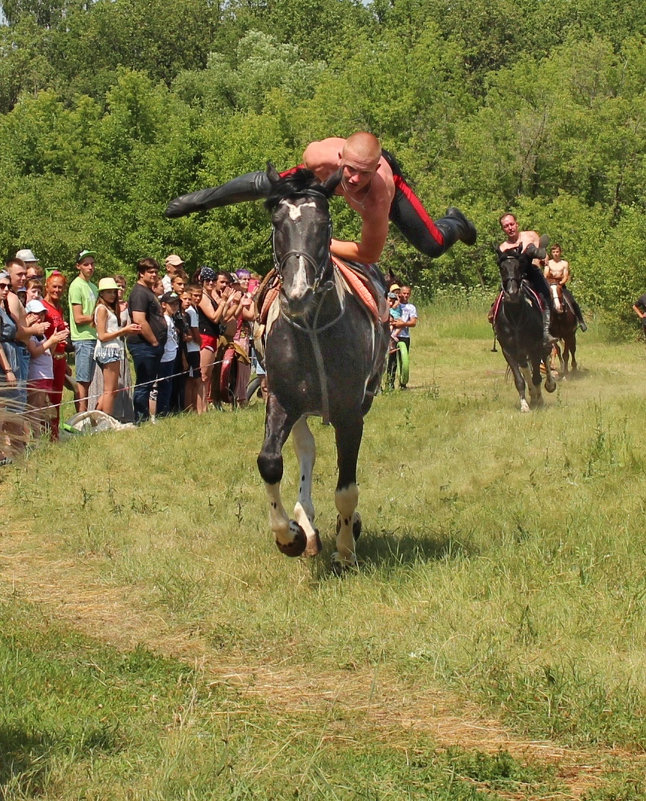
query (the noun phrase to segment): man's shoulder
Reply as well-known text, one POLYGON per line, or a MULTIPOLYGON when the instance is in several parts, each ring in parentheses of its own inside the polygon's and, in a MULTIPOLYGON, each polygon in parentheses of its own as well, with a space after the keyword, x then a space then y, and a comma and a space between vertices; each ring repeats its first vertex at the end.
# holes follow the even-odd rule
POLYGON ((338 162, 338 156, 345 143, 345 139, 337 137, 331 137, 322 140, 314 141, 308 144, 303 154, 303 160, 306 167, 315 172, 319 169, 326 168, 336 169, 338 162))
POLYGON ((129 298, 132 298, 133 296, 142 295, 154 294, 148 287, 138 282, 133 285, 129 298))
POLYGON ((86 282, 79 276, 78 276, 72 280, 69 286, 68 297, 71 304, 73 297, 76 301, 76 299, 82 296, 84 286, 86 282))
POLYGON ((7 299, 10 309, 16 314, 21 308, 24 309, 24 307, 18 296, 15 292, 11 291, 8 294, 7 299))
POLYGON ((131 308, 136 304, 141 306, 142 304, 146 305, 150 301, 151 297, 155 297, 153 292, 147 287, 137 282, 132 289, 129 296, 128 303, 131 308))

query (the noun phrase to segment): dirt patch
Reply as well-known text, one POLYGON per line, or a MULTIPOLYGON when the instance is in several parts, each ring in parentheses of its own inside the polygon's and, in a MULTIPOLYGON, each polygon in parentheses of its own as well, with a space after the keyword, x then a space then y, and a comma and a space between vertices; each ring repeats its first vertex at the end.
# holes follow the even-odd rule
MULTIPOLYGON (((456 747, 493 754, 503 750, 525 763, 551 764, 567 792, 554 797, 577 799, 599 783, 610 760, 620 758, 628 762, 646 764, 646 759, 618 752, 587 752, 566 748, 551 742, 522 740, 477 707, 442 691, 427 687, 411 690, 389 670, 341 670, 313 676, 305 670, 263 663, 250 664, 248 659, 224 657, 198 635, 173 628, 159 615, 146 612, 135 587, 108 587, 98 580, 91 564, 55 558, 42 549, 37 554, 25 547, 27 537, 16 535, 2 535, 0 559, 0 598, 15 594, 41 607, 45 613, 89 636, 122 650, 130 650, 142 644, 155 653, 185 660, 202 671, 207 682, 237 687, 244 694, 258 699, 273 709, 309 716, 333 708, 345 708, 383 738, 392 747, 407 747, 406 735, 412 730, 429 735, 443 748, 456 747)), ((530 794, 504 796, 531 799, 530 794)))

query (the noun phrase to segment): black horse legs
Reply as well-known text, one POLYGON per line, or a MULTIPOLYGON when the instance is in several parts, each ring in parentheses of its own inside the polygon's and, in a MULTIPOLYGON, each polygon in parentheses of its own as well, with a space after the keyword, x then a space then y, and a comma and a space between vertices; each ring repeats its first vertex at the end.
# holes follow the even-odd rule
POLYGON ((358 502, 358 488, 356 482, 356 470, 363 429, 363 417, 359 415, 355 418, 347 418, 338 423, 334 423, 337 449, 338 479, 335 495, 335 504, 338 512, 336 544, 337 550, 333 555, 333 559, 339 566, 346 567, 356 565, 355 542, 361 532, 361 521, 356 509, 358 502))
POLYGON ((271 393, 268 400, 264 443, 257 460, 259 471, 264 481, 270 504, 270 524, 278 549, 287 556, 316 556, 321 550, 321 543, 318 531, 313 527, 315 512, 311 496, 312 476, 316 452, 314 440, 304 415, 294 422, 271 393), (283 474, 283 464, 282 449, 291 431, 300 473, 298 500, 294 509, 294 519, 290 519, 285 510, 281 499, 280 486, 283 474))

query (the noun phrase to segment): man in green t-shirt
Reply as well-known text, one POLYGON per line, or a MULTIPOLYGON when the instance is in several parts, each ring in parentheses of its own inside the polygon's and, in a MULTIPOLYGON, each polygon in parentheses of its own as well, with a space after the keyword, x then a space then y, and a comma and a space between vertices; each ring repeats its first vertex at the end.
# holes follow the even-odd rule
POLYGON ((96 342, 96 330, 94 326, 94 310, 99 290, 91 281, 95 268, 94 251, 82 250, 77 255, 76 268, 79 274, 71 283, 68 292, 71 339, 75 351, 76 379, 78 387, 78 396, 75 404, 77 412, 87 411, 89 387, 92 381, 96 364, 94 357, 96 342))

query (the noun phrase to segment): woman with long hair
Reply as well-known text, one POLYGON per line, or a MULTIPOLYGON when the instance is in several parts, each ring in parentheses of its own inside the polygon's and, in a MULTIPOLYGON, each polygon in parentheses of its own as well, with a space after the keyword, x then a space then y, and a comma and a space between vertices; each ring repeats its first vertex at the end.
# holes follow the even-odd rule
POLYGON ((198 388, 197 403, 197 413, 201 414, 207 411, 209 400, 209 390, 211 386, 216 358, 219 348, 219 343, 221 332, 221 323, 226 305, 225 300, 219 293, 222 288, 220 284, 227 284, 221 276, 225 275, 205 266, 200 269, 199 280, 202 286, 202 296, 197 307, 201 343, 200 358, 201 380, 198 388))
POLYGON ((121 325, 121 311, 118 298, 118 285, 113 278, 102 278, 98 287, 99 293, 94 312, 94 321, 97 333, 97 340, 94 355, 103 375, 103 393, 97 404, 97 409, 111 415, 114 409, 115 397, 118 387, 121 364, 125 351, 124 335, 140 332, 142 326, 132 323, 121 325))
MULTIPOLYGON (((45 337, 51 337, 53 333, 61 331, 70 331, 63 315, 62 299, 66 285, 66 278, 60 271, 52 271, 45 281, 45 295, 42 302, 46 309, 45 320, 50 324, 45 333, 45 337)), ((59 416, 66 374, 72 374, 66 360, 67 346, 66 341, 61 341, 51 350, 53 361, 53 376, 52 387, 50 391, 50 403, 54 407, 51 411, 50 431, 52 440, 57 440, 59 436, 59 416)))
POLYGON ((238 406, 242 407, 247 405, 247 387, 251 373, 250 348, 253 321, 256 317, 256 310, 254 300, 249 292, 250 270, 240 269, 236 272, 237 284, 234 284, 233 291, 227 302, 233 318, 236 322, 236 330, 232 340, 238 349, 235 397, 238 406))

